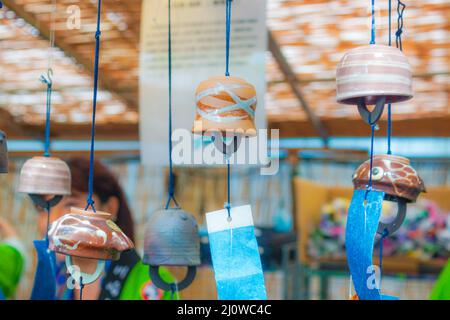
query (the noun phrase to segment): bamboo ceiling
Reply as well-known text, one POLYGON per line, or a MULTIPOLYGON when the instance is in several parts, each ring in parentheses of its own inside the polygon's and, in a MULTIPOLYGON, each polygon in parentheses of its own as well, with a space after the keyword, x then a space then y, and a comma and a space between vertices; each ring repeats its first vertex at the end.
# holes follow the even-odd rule
MULTIPOLYGON (((346 50, 369 42, 369 1, 323 0, 268 0, 268 26, 281 50, 297 77, 298 83, 309 106, 324 124, 330 135, 368 134, 354 107, 341 105, 335 103, 335 66, 346 50), (350 131, 348 125, 360 126, 350 131)), ((52 0, 3 0, 5 6, 0 12, 0 126, 11 135, 23 136, 41 133, 45 109, 45 86, 37 80, 47 67, 48 44, 51 22, 52 0)), ((407 133, 412 124, 424 127, 416 131, 418 135, 450 135, 450 109, 449 104, 450 82, 450 2, 445 0, 403 0, 406 4, 403 48, 413 66, 415 97, 412 101, 393 106, 393 118, 405 126, 396 133, 407 133), (438 124, 445 127, 438 130, 438 124)), ((94 38, 96 15, 96 0, 57 0, 56 27, 56 47, 54 57, 53 133, 57 136, 67 137, 84 136, 89 133, 85 128, 90 124, 94 38), (80 6, 82 22, 79 30, 67 30, 67 8, 73 4, 80 6)), ((137 137, 139 34, 141 0, 103 0, 102 9, 101 87, 97 120, 100 132, 109 135, 137 137)), ((266 107, 271 127, 280 127, 283 135, 317 135, 272 55, 267 53, 267 73, 268 87, 266 107)), ((388 0, 377 0, 379 10, 377 43, 387 43, 387 12, 388 0)), ((396 28, 396 0, 392 0, 393 8, 392 19, 393 33, 396 28)))

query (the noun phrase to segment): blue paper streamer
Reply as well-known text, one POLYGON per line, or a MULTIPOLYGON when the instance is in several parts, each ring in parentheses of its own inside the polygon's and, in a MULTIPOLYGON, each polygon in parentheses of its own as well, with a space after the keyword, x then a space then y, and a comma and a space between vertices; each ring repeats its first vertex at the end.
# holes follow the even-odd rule
POLYGON ((384 192, 378 191, 372 191, 368 192, 365 202, 366 190, 354 190, 353 197, 349 209, 346 231, 346 247, 348 264, 356 292, 360 300, 378 300, 382 299, 378 286, 373 283, 374 276, 373 272, 371 273, 369 267, 373 266, 373 261, 372 257, 373 251, 374 241, 381 214, 382 204, 384 197, 384 192))
POLYGON ((231 250, 230 234, 230 230, 216 232, 209 235, 211 252, 217 286, 218 296, 220 300, 263 300, 267 299, 259 253, 253 226, 244 227, 233 229, 233 245, 231 250))
POLYGON ((48 249, 47 242, 46 240, 37 240, 33 241, 37 254, 38 259, 33 287, 31 296, 30 300, 56 300, 56 272, 55 274, 56 266, 56 259, 55 252, 48 249))

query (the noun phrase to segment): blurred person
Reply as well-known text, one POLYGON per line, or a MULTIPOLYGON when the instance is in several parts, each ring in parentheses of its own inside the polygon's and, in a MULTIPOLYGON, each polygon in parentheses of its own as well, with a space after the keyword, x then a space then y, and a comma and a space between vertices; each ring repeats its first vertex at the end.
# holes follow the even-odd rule
POLYGON ((22 243, 18 237, 15 229, 4 219, 0 218, 0 300, 8 299, 12 298, 18 285, 23 273, 25 261, 25 251, 22 243))
MULTIPOLYGON (((162 300, 179 299, 178 295, 163 291, 155 286, 149 276, 149 267, 143 264, 135 249, 121 253, 119 261, 107 261, 103 275, 95 282, 83 287, 83 299, 90 300, 162 300)), ((124 193, 117 179, 109 169, 98 161, 94 162, 94 173, 93 198, 96 210, 112 214, 111 218, 134 243, 135 233, 133 218, 124 193)), ((51 223, 70 211, 70 207, 85 208, 88 194, 89 168, 89 159, 75 156, 67 161, 72 177, 72 192, 70 196, 65 196, 56 206, 52 208, 49 220, 51 223)), ((79 299, 80 293, 78 288, 71 289, 66 286, 70 276, 67 272, 63 255, 57 253, 57 299, 66 300, 79 299)), ((73 262, 79 265, 84 272, 91 272, 95 268, 96 260, 78 258, 73 262)), ((45 235, 47 228, 47 213, 40 208, 39 225, 40 232, 45 235)), ((160 274, 163 280, 172 284, 176 279, 165 269, 160 267, 160 274)))

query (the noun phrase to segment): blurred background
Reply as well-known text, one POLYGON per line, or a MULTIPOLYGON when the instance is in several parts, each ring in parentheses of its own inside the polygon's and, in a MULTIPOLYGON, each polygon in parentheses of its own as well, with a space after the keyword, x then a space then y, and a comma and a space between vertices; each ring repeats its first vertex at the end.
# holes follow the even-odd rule
MULTIPOLYGON (((276 176, 261 176, 258 168, 237 168, 232 171, 232 197, 234 205, 251 203, 269 296, 274 299, 348 299, 349 281, 344 244, 346 213, 352 192, 351 176, 356 167, 368 158, 370 128, 360 118, 355 107, 336 104, 335 99, 335 68, 342 55, 351 48, 368 43, 370 27, 367 22, 370 15, 369 1, 323 0, 267 0, 267 34, 265 110, 268 128, 280 130, 280 170, 276 176)), ((394 238, 388 238, 384 249, 383 292, 406 299, 427 299, 435 279, 450 256, 450 18, 450 2, 445 0, 406 0, 405 23, 402 36, 403 49, 413 67, 415 96, 411 101, 393 105, 393 153, 410 158, 428 188, 416 204, 409 206, 407 220, 394 238)), ((20 168, 26 159, 43 151, 46 93, 38 78, 47 69, 52 6, 52 0, 3 0, 4 7, 0 11, 0 129, 7 133, 10 156, 10 174, 0 176, 0 214, 16 227, 28 250, 26 274, 16 295, 17 299, 28 299, 36 263, 31 240, 38 238, 35 211, 27 197, 15 192, 20 168)), ((118 175, 130 202, 138 230, 137 248, 142 248, 144 222, 154 210, 160 207, 165 196, 167 170, 140 165, 139 120, 139 66, 141 19, 141 0, 103 0, 100 90, 98 100, 96 157, 106 164, 118 175)), ((56 156, 88 155, 92 106, 92 80, 96 2, 89 0, 57 0, 55 19, 55 47, 53 53, 52 151, 56 156), (68 7, 77 4, 81 13, 81 28, 67 31, 68 7)), ((177 198, 186 210, 195 214, 205 235, 204 213, 223 207, 226 193, 226 174, 223 168, 184 168, 176 168, 177 198)), ((209 256, 207 237, 202 237, 202 266, 193 285, 183 293, 183 298, 204 299, 215 297, 215 284, 209 256)), ((388 0, 377 2, 378 42, 388 44, 388 0)), ((385 153, 387 120, 385 113, 376 132, 375 153, 385 153)), ((396 1, 392 1, 392 29, 397 30, 396 1)), ((389 216, 393 209, 386 205, 382 213, 389 216)))

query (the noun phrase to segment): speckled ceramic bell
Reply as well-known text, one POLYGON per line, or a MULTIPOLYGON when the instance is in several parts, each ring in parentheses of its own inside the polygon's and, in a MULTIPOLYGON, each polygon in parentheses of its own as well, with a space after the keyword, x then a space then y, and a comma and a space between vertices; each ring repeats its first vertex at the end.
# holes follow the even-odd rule
POLYGON ((143 260, 144 264, 150 265, 151 277, 156 286, 166 290, 170 290, 170 286, 162 281, 158 275, 157 268, 160 266, 184 266, 188 267, 188 276, 176 286, 181 290, 188 286, 193 281, 195 274, 196 266, 200 265, 200 240, 198 234, 198 226, 194 217, 190 214, 179 208, 172 208, 170 209, 156 211, 151 217, 146 226, 144 244, 144 255, 143 260))
POLYGON ((21 170, 20 174, 18 191, 29 194, 38 195, 60 195, 58 196, 69 195, 71 192, 71 174, 70 169, 66 163, 58 158, 54 157, 46 157, 38 156, 26 161, 21 170))
MULTIPOLYGON (((384 191, 388 196, 404 199, 408 202, 415 202, 420 193, 425 191, 424 183, 414 168, 410 164, 409 159, 399 156, 384 154, 386 155, 376 155, 373 157, 372 174, 372 186, 374 190, 384 191)), ((353 176, 353 182, 355 189, 365 190, 369 182, 370 174, 370 160, 367 160, 358 168, 353 176)))
POLYGON ((8 171, 8 156, 7 143, 6 134, 2 131, 0 131, 0 173, 7 173, 8 171))
POLYGON ((214 131, 223 133, 230 132, 238 132, 243 136, 256 136, 256 130, 254 122, 257 100, 255 87, 251 84, 240 78, 229 76, 217 76, 204 81, 200 83, 196 90, 196 97, 197 113, 193 128, 193 133, 203 134, 214 131))
MULTIPOLYGON (((397 202, 398 210, 396 218, 389 223, 380 222, 378 230, 378 233, 387 232, 391 234, 399 228, 405 218, 406 212, 406 203, 415 202, 421 192, 425 192, 425 188, 424 183, 414 168, 410 164, 410 160, 403 157, 386 154, 384 155, 376 155, 373 157, 372 170, 372 186, 373 190, 382 191, 385 193, 385 200, 397 202)), ((353 176, 353 182, 355 190, 366 190, 369 184, 370 174, 370 159, 359 166, 353 176)))
POLYGON ((122 251, 128 250, 134 248, 133 243, 114 222, 110 219, 111 215, 107 213, 99 211, 95 212, 71 207, 71 211, 52 223, 49 230, 49 248, 58 253, 72 256, 102 260, 118 260, 122 251))
POLYGON ((392 46, 376 45, 370 45, 355 48, 349 51, 342 58, 337 67, 336 79, 337 85, 337 102, 345 104, 358 105, 358 109, 366 122, 370 119, 372 123, 376 122, 381 116, 385 104, 401 102, 411 99, 413 96, 412 83, 412 74, 411 67, 405 55, 398 49, 392 46), (376 105, 376 107, 372 112, 368 112, 367 105, 376 105))

